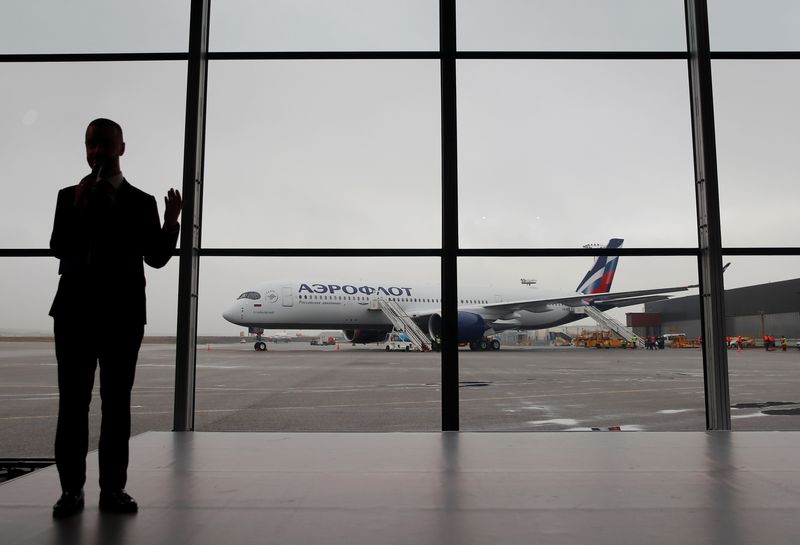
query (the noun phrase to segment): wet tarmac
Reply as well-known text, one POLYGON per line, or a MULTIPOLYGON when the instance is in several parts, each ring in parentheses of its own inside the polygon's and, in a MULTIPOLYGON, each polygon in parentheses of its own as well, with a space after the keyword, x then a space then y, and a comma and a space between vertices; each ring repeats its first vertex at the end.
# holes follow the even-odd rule
MULTIPOLYGON (((267 352, 255 352, 251 344, 214 344, 197 347, 196 429, 203 431, 393 432, 402 431, 439 431, 441 424, 440 357, 438 353, 388 352, 369 347, 319 347, 296 343, 270 344, 267 352)), ((460 424, 463 431, 702 431, 705 427, 701 352, 697 349, 651 351, 505 347, 498 352, 460 351, 460 424)), ((54 351, 50 342, 0 342, 0 457, 51 457, 58 405, 54 351)), ((781 352, 750 350, 729 353, 733 430, 800 430, 800 349, 781 352)), ((174 366, 174 345, 144 344, 141 351, 132 403, 133 434, 151 430, 172 430, 174 366)), ((91 448, 96 448, 100 409, 97 384, 90 414, 91 448)))

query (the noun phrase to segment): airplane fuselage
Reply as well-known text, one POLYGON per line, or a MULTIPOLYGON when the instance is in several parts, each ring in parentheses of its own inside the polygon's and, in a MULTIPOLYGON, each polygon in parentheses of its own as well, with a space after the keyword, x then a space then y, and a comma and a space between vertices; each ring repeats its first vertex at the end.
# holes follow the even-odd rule
MULTIPOLYGON (((422 320, 435 313, 442 313, 439 286, 410 283, 397 284, 366 285, 351 283, 284 283, 259 284, 252 292, 247 292, 222 314, 225 319, 235 324, 248 327, 270 329, 391 329, 392 325, 376 303, 378 298, 395 301, 412 319, 422 320)), ((582 319, 586 316, 560 304, 553 304, 541 312, 517 311, 494 311, 482 305, 535 298, 555 298, 564 293, 546 293, 537 288, 521 287, 516 289, 466 288, 459 290, 458 309, 462 312, 473 312, 492 319, 494 331, 514 329, 543 329, 582 319)))

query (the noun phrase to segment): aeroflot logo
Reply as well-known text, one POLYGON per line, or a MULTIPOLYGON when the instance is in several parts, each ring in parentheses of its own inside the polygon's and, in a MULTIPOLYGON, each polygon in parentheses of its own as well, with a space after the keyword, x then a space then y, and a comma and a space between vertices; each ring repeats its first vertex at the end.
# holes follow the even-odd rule
POLYGON ((338 292, 350 295, 354 295, 359 293, 366 295, 379 294, 395 296, 411 296, 412 288, 406 287, 398 287, 394 286, 390 287, 377 286, 379 287, 344 285, 342 286, 334 284, 322 285, 324 284, 301 284, 298 293, 336 294, 338 292))

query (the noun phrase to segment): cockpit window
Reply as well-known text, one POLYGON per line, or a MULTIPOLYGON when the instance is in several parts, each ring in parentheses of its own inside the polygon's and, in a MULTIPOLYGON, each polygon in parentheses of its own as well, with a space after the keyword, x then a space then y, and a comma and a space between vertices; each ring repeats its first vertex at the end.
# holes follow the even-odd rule
POLYGON ((248 299, 257 300, 261 298, 261 295, 257 292, 245 292, 238 297, 238 299, 248 299))

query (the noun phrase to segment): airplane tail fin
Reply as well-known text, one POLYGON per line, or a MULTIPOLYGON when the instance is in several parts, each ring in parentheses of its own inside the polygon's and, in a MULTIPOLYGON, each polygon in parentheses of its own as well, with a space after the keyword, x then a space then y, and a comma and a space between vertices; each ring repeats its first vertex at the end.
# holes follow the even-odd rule
MULTIPOLYGON (((587 273, 576 289, 576 292, 585 294, 604 293, 610 291, 618 261, 618 256, 598 256, 593 266, 587 273)), ((623 239, 611 238, 605 248, 612 249, 622 247, 623 239)))

